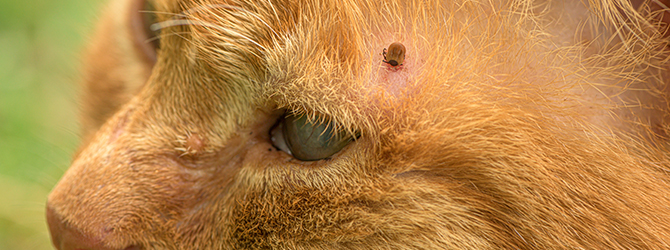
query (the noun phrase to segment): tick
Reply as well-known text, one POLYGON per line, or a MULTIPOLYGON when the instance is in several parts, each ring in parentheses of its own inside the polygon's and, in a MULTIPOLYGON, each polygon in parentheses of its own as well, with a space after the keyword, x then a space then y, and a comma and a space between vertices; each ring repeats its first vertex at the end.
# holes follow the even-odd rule
POLYGON ((398 42, 393 42, 388 48, 384 48, 383 52, 383 56, 384 58, 383 62, 387 63, 392 66, 395 66, 402 65, 404 61, 406 49, 404 45, 398 42))

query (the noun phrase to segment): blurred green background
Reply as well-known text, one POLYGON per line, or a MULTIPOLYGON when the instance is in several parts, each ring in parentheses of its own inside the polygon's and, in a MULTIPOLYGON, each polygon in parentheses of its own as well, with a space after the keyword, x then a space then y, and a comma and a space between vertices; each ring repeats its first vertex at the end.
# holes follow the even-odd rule
POLYGON ((86 40, 91 34, 102 0, 0 0, 0 250, 23 249, 52 249, 44 215, 46 196, 68 167, 79 140, 77 99, 80 62, 79 57, 86 40))

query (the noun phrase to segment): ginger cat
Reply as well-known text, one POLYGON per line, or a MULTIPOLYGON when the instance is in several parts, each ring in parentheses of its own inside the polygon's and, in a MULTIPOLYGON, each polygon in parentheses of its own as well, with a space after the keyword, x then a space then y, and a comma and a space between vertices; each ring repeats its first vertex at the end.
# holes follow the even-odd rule
POLYGON ((114 0, 103 17, 84 62, 83 143, 71 166, 48 198, 47 216, 54 244, 58 250, 85 249, 670 249, 670 188, 668 52, 665 1, 500 0, 294 1, 272 0, 114 0))

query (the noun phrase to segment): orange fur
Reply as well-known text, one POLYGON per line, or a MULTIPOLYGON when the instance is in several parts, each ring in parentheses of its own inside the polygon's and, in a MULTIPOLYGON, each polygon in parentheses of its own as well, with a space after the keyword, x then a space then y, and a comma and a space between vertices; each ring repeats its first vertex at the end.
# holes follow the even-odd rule
POLYGON ((80 248, 118 249, 378 249, 670 249, 669 107, 667 83, 668 47, 661 1, 632 4, 623 0, 595 1, 493 1, 391 1, 321 0, 317 1, 155 0, 161 42, 155 62, 130 31, 134 0, 116 0, 100 27, 85 70, 84 135, 89 138, 49 197, 48 215, 54 243, 60 250, 80 248), (269 131, 284 112, 304 114, 314 121, 333 121, 334 127, 361 137, 328 160, 301 162, 271 146, 269 131), (406 46, 403 68, 391 72, 383 62, 382 50, 396 40, 406 46))

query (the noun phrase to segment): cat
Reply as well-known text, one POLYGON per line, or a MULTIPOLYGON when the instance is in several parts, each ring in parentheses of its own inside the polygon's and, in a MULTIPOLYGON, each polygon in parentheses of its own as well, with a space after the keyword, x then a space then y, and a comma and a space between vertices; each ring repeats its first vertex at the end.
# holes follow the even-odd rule
POLYGON ((668 149, 668 39, 666 35, 665 1, 495 0, 299 1, 203 0, 113 0, 107 8, 83 60, 82 145, 71 166, 48 197, 47 216, 53 243, 57 249, 588 249, 670 249, 670 169, 668 149))

